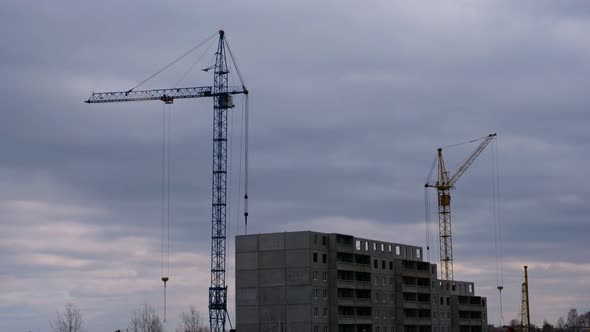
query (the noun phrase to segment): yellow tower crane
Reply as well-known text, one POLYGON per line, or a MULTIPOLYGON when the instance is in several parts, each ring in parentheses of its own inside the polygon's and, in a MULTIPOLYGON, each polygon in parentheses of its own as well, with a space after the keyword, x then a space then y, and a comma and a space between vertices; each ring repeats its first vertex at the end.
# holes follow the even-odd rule
POLYGON ((530 323, 530 313, 529 302, 528 279, 528 266, 524 266, 524 281, 522 284, 521 308, 521 332, 531 332, 530 323))
POLYGON ((445 165, 442 154, 442 148, 438 148, 438 180, 432 183, 429 179, 425 185, 426 188, 434 188, 437 190, 438 204, 439 228, 440 254, 441 276, 441 280, 454 280, 453 273, 453 261, 450 202, 451 202, 450 190, 454 189, 457 181, 465 172, 486 147, 496 136, 496 133, 486 136, 480 144, 465 160, 454 174, 450 177, 445 165))

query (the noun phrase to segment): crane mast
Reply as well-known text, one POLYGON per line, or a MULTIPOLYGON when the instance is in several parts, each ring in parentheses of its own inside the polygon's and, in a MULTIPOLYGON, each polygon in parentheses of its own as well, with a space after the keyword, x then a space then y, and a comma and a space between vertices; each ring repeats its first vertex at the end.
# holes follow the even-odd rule
MULTIPOLYGON (((132 90, 125 91, 93 93, 86 103, 102 103, 159 100, 167 104, 173 103, 174 99, 213 97, 213 156, 212 179, 212 204, 211 253, 211 281, 209 289, 209 309, 210 331, 215 332, 224 332, 227 312, 226 257, 226 217, 227 195, 227 151, 228 129, 228 110, 234 107, 232 95, 239 94, 247 95, 248 91, 245 86, 235 87, 228 85, 228 77, 229 73, 226 50, 226 43, 224 31, 220 29, 217 49, 215 54, 214 77, 214 86, 163 89, 143 90, 132 90)), ((246 219, 248 214, 246 207, 244 213, 246 219)), ((245 198, 247 201, 247 192, 245 198)))
POLYGON ((524 282, 522 283, 521 306, 521 332, 530 332, 530 313, 529 302, 528 279, 528 266, 524 266, 524 282))
POLYGON ((449 177, 449 173, 446 168, 442 152, 442 148, 438 148, 438 177, 436 182, 432 183, 426 182, 425 188, 431 187, 436 189, 437 193, 439 228, 440 256, 441 272, 441 279, 446 280, 454 280, 453 271, 452 229, 451 226, 451 199, 450 190, 454 189, 454 186, 457 181, 471 165, 495 136, 497 134, 490 134, 484 138, 480 144, 466 159, 458 169, 455 174, 449 177))
POLYGON ((227 93, 228 89, 228 73, 227 62, 224 45, 224 34, 221 30, 216 55, 214 70, 214 81, 213 92, 217 95, 214 99, 213 134, 213 168, 212 191, 212 231, 211 254, 211 284, 209 290, 209 315, 211 332, 225 331, 225 317, 227 310, 227 288, 225 280, 226 258, 226 208, 227 176, 227 109, 234 107, 230 97, 227 93))

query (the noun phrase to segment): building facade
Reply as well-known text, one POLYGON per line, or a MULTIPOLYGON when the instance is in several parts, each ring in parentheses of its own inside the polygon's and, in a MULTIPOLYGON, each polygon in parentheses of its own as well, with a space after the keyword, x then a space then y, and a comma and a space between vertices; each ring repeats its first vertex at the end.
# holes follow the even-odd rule
POLYGON ((487 324, 486 297, 475 296, 475 288, 472 282, 438 280, 436 266, 423 260, 422 247, 358 238, 350 235, 305 231, 297 232, 244 235, 236 236, 236 331, 241 332, 267 331, 289 332, 486 332, 487 324))

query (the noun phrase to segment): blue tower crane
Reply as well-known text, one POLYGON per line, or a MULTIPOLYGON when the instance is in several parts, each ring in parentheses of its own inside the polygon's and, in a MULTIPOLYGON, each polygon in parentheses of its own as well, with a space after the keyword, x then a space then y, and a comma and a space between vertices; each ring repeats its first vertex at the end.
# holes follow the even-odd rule
MULTIPOLYGON (((235 63, 231 50, 227 44, 224 31, 220 29, 214 67, 214 86, 161 89, 143 90, 136 90, 132 89, 127 91, 93 93, 86 103, 103 103, 137 101, 160 100, 167 104, 173 103, 174 99, 212 97, 214 102, 213 107, 213 153, 212 198, 211 259, 211 283, 209 289, 209 307, 210 330, 214 332, 224 332, 227 312, 226 257, 226 219, 227 197, 227 150, 228 128, 228 110, 234 107, 233 100, 233 95, 240 94, 249 95, 243 81, 241 86, 228 86, 228 79, 229 71, 227 59, 227 49, 235 67, 235 63)), ((244 215, 246 224, 248 216, 247 201, 248 197, 246 188, 245 193, 244 215)), ((246 115, 246 131, 247 129, 247 113, 246 115)), ((245 165, 247 169, 247 155, 245 165)))

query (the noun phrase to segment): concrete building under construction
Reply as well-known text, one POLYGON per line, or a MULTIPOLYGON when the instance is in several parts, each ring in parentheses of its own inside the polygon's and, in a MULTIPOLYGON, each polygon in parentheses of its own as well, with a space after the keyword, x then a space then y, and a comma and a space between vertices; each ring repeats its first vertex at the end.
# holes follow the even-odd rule
POLYGON ((423 261, 423 249, 416 246, 359 238, 350 235, 305 231, 297 232, 244 235, 236 236, 236 330, 240 332, 266 331, 307 332, 487 332, 487 310, 485 297, 476 296, 473 282, 437 280, 437 265, 423 261))

